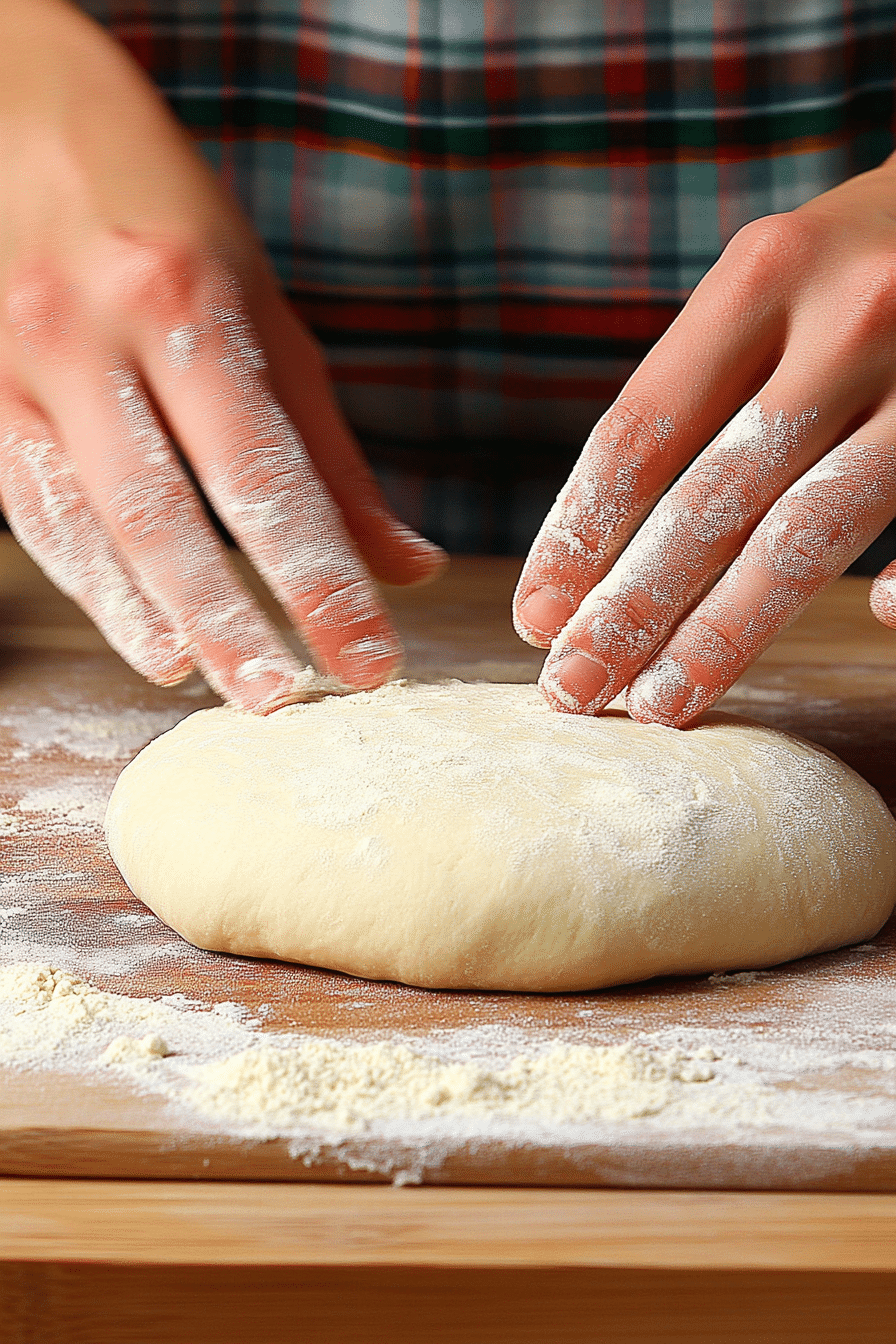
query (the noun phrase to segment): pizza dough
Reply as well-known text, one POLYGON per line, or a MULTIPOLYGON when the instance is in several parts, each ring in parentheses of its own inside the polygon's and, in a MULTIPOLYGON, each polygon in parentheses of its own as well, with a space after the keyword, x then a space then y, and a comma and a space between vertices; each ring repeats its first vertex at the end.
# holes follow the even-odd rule
POLYGON ((147 747, 121 774, 105 820, 110 850, 133 892, 187 939, 203 948, 315 964, 363 976, 424 986, 539 991, 584 990, 661 975, 762 967, 869 938, 882 926, 896 901, 896 824, 876 791, 837 759, 799 739, 718 713, 688 731, 636 724, 620 712, 589 718, 553 713, 533 686, 396 682, 370 692, 286 708, 265 719, 222 708, 196 713, 147 747))

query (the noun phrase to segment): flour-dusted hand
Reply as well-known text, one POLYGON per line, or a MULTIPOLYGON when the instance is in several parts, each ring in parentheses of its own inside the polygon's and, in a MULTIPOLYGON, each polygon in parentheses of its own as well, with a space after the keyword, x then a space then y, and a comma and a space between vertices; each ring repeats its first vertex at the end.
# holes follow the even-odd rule
POLYGON ((77 600, 131 665, 156 682, 173 683, 197 666, 221 695, 243 709, 268 710, 301 696, 303 668, 233 572, 194 483, 194 478, 311 646, 320 668, 353 688, 383 682, 401 661, 399 642, 370 574, 397 584, 424 580, 441 565, 442 553, 393 519, 336 405, 318 346, 291 314, 250 227, 219 189, 156 93, 124 51, 80 12, 56 0, 0 0, 0 501, 14 532, 58 586, 77 600))
MULTIPOLYGON (((539 685, 555 709, 594 714, 628 686, 628 707, 634 718, 682 727, 711 705, 815 595, 853 561, 896 514, 896 162, 892 160, 791 212, 755 221, 737 235, 593 432, 580 461, 537 538, 522 574, 515 599, 515 621, 522 638, 551 649, 539 685)), ((873 585, 872 606, 881 621, 896 628, 896 564, 873 585)))

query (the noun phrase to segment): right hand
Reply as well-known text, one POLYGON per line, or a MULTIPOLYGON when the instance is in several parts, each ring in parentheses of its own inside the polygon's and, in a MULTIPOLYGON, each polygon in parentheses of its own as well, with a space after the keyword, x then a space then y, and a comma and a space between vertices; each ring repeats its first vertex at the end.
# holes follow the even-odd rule
POLYGON ((318 345, 291 313, 252 229, 220 188, 141 71, 112 39, 64 0, 0 0, 0 501, 13 532, 56 584, 79 603, 132 666, 158 684, 174 684, 196 667, 227 701, 261 713, 302 697, 303 668, 236 577, 191 480, 191 473, 308 642, 320 668, 354 689, 381 684, 400 664, 401 647, 369 572, 394 585, 423 581, 440 569, 444 554, 392 517, 336 404, 318 345))

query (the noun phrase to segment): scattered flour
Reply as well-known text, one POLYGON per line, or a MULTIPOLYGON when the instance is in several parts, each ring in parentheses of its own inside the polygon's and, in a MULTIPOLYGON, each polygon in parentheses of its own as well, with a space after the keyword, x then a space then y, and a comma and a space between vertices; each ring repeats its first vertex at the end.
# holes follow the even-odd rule
POLYGON ((184 714, 183 708, 141 710, 129 707, 114 713, 103 713, 94 706, 74 706, 63 709, 40 705, 29 707, 27 711, 0 711, 0 727, 10 731, 17 742, 11 753, 11 760, 19 762, 49 754, 61 754, 77 760, 96 762, 126 761, 149 740, 172 727, 184 714))
POLYGON ((164 1057, 170 1053, 166 1044, 159 1035, 149 1034, 139 1039, 126 1036, 117 1037, 106 1048, 100 1057, 100 1064, 129 1065, 145 1063, 164 1057))
POLYGON ((141 1088, 149 1088, 243 1134, 292 1136, 312 1128, 346 1135, 367 1130, 378 1121, 406 1118, 421 1122, 476 1118, 493 1121, 531 1120, 561 1126, 662 1116, 666 1122, 691 1124, 730 1114, 750 1124, 763 1121, 766 1089, 754 1084, 734 1088, 717 1076, 717 1052, 707 1047, 692 1053, 635 1042, 603 1047, 562 1042, 490 1062, 444 1058, 404 1041, 382 1040, 359 1044, 287 1033, 265 1036, 235 1018, 232 1004, 219 1004, 211 1012, 96 990, 85 980, 47 965, 19 964, 0 970, 0 1063, 32 1067, 52 1060, 55 1066, 127 1069, 141 1088))
POLYGON ((705 1118, 739 1108, 745 1118, 759 1119, 758 1098, 748 1089, 735 1100, 724 1086, 711 1087, 716 1080, 710 1050, 697 1059, 675 1050, 664 1052, 637 1045, 598 1047, 562 1044, 536 1054, 517 1056, 505 1067, 445 1061, 404 1045, 384 1041, 356 1046, 314 1037, 287 1047, 257 1047, 200 1069, 189 1101, 198 1109, 264 1133, 289 1134, 309 1123, 344 1133, 364 1131, 375 1121, 404 1117, 422 1121, 442 1118, 531 1119, 557 1125, 630 1120, 664 1113, 665 1118, 705 1118))
POLYGON ((43 787, 30 790, 18 801, 18 811, 23 814, 44 813, 51 822, 61 826, 70 833, 101 828, 106 806, 106 794, 104 789, 92 783, 78 781, 59 786, 43 787))
MULTIPOLYGON (((571 1144, 650 1134, 660 1143, 674 1131, 691 1130, 714 1136, 763 1131, 771 1137, 795 1126, 827 1143, 835 1129, 851 1144, 855 1137, 886 1133, 892 1116, 890 1088, 876 1098, 822 1094, 769 1076, 768 1071, 704 1041, 671 1039, 668 1032, 640 1033, 621 1043, 605 1045, 473 1028, 416 1039, 397 1035, 354 1043, 295 1032, 265 1032, 235 1004, 201 1005, 178 994, 157 1000, 100 991, 80 977, 46 964, 20 963, 0 969, 0 1065, 116 1079, 125 1089, 159 1097, 180 1110, 190 1128, 258 1139, 287 1138, 294 1156, 308 1162, 321 1141, 398 1136, 410 1142, 451 1144, 471 1140, 571 1144)), ((896 1051, 853 1051, 827 1057, 827 1066, 861 1069, 883 1081, 896 1072, 896 1051)))

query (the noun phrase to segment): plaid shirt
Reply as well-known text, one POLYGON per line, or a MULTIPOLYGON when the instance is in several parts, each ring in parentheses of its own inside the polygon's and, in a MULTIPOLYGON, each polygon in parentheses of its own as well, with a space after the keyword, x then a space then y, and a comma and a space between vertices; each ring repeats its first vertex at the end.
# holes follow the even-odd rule
POLYGON ((288 293, 327 350, 340 399, 402 515, 453 549, 523 551, 592 424, 738 227, 756 216, 792 208, 884 158, 893 149, 896 4, 883 0, 368 0, 132 0, 83 5, 129 48, 241 201, 266 243, 288 293))

